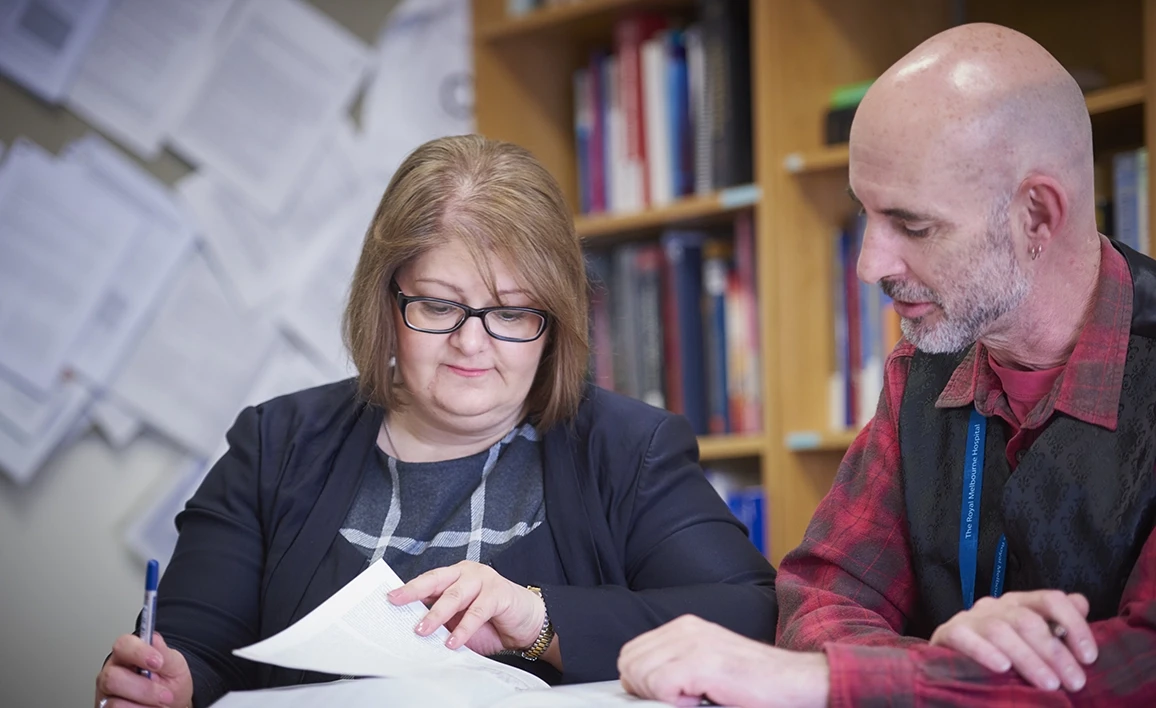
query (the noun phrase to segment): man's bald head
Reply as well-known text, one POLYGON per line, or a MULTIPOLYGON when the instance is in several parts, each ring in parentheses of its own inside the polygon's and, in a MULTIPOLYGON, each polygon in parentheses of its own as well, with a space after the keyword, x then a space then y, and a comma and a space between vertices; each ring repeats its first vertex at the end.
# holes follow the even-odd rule
POLYGON ((1042 46, 1019 32, 993 24, 969 24, 947 30, 922 43, 883 74, 869 90, 856 114, 851 136, 853 162, 859 147, 874 151, 894 152, 896 158, 912 161, 911 169, 946 171, 955 182, 990 193, 990 197, 1007 196, 1027 174, 1040 173, 1056 178, 1067 191, 1074 220, 1086 222, 1094 214, 1091 125, 1084 98, 1074 79, 1042 46))

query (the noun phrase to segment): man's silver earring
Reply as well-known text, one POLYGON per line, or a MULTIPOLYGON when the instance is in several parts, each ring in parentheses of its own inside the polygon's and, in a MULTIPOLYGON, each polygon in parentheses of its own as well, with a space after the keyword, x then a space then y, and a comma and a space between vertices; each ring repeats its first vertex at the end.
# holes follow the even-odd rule
POLYGON ((1029 250, 1029 254, 1032 261, 1037 260, 1040 255, 1042 251, 1042 246, 1037 244, 1030 247, 1029 250))

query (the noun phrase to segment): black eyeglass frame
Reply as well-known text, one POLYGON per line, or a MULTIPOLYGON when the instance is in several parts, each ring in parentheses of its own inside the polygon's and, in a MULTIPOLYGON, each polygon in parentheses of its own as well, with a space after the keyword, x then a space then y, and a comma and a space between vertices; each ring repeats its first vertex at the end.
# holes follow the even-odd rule
POLYGON ((438 298, 406 295, 401 290, 395 279, 389 283, 395 295, 395 300, 402 315, 403 322, 407 328, 419 332, 433 334, 449 334, 461 328, 471 317, 477 317, 482 320, 483 327, 489 336, 498 340, 519 343, 526 343, 536 341, 546 332, 550 319, 549 313, 543 310, 525 307, 497 306, 482 308, 473 308, 460 302, 438 298), (408 305, 415 302, 432 302, 459 308, 466 313, 459 322, 449 329, 427 329, 414 326, 409 321, 406 311, 408 305), (541 317, 542 323, 536 335, 528 339, 514 338, 494 333, 487 324, 486 315, 494 311, 514 311, 530 313, 541 317))

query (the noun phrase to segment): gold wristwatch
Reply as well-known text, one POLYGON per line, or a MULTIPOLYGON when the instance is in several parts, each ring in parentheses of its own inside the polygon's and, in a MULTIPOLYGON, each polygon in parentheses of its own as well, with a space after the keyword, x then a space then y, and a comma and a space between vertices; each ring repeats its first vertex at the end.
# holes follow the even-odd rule
POLYGON ((519 652, 519 656, 530 661, 536 661, 545 653, 555 635, 554 629, 549 617, 548 611, 540 588, 535 586, 527 586, 528 589, 539 597, 543 599, 543 606, 544 612, 543 623, 539 634, 536 640, 527 648, 519 652))

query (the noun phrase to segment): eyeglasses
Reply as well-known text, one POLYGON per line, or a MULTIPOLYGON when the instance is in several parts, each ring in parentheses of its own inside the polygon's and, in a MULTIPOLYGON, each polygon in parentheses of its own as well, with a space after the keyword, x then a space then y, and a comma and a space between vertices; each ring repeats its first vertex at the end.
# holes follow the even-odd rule
POLYGON ((476 309, 463 304, 438 298, 407 296, 401 290, 395 280, 391 280, 391 285, 406 326, 415 331, 434 334, 447 334, 457 330, 471 317, 479 317, 487 333, 495 339, 513 342, 530 342, 536 340, 544 333, 548 320, 548 312, 532 308, 499 306, 476 309))

